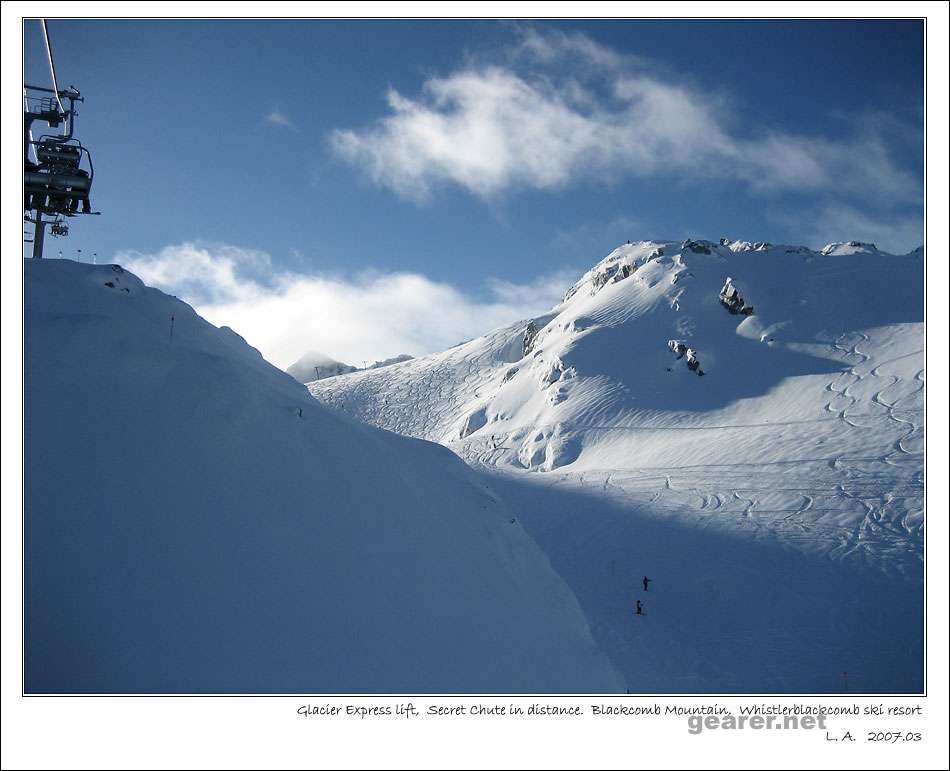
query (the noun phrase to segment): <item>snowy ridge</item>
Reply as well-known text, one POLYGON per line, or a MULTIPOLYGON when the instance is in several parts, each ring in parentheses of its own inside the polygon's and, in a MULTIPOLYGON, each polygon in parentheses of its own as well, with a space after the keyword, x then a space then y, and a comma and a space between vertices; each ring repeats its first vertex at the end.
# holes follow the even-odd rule
POLYGON ((25 263, 26 363, 25 652, 27 692, 608 692, 624 690, 624 682, 597 649, 575 598, 509 509, 466 466, 444 448, 364 426, 321 407, 292 378, 269 365, 235 333, 209 325, 187 305, 147 286, 117 266, 92 266, 54 260, 25 263))
POLYGON ((678 660, 662 661, 646 674, 644 641, 628 635, 650 634, 657 650, 674 645, 673 631, 706 646, 703 629, 667 619, 631 630, 626 605, 607 604, 602 591, 590 588, 630 557, 616 551, 623 542, 649 564, 676 559, 667 543, 683 543, 678 551, 698 554, 708 573, 680 576, 682 611, 706 619, 710 603, 729 615, 737 602, 756 610, 759 633, 782 628, 789 639, 777 644, 783 655, 803 659, 789 671, 770 670, 766 681, 777 690, 833 690, 837 685, 830 671, 816 680, 817 662, 841 659, 841 670, 865 672, 864 690, 914 691, 922 681, 921 655, 923 506, 923 253, 893 256, 856 241, 830 245, 820 252, 797 246, 690 240, 644 241, 619 246, 584 275, 549 314, 512 324, 450 350, 375 372, 357 373, 308 386, 317 399, 360 419, 400 433, 440 441, 476 467, 490 472, 580 599, 596 636, 631 683, 669 691, 683 677, 683 689, 764 689, 763 679, 744 670, 769 667, 764 658, 738 665, 735 636, 699 673, 681 662, 701 655, 686 642, 678 660), (809 572, 814 583, 800 590, 792 588, 792 563, 809 572), (822 594, 828 582, 853 588, 857 600, 822 594), (590 517, 555 511, 574 495, 590 517), (768 608, 756 590, 766 575, 775 587, 768 608), (760 576, 752 585, 734 575, 737 563, 760 576), (743 302, 730 308, 722 293, 732 285, 743 302), (710 580, 718 586, 715 597, 697 605, 710 580), (806 607, 836 619, 815 624, 806 607), (884 649, 901 660, 882 665, 884 649), (883 621, 880 603, 893 615, 883 621), (765 620, 782 611, 786 619, 765 620), (790 633, 789 618, 801 627, 790 633))

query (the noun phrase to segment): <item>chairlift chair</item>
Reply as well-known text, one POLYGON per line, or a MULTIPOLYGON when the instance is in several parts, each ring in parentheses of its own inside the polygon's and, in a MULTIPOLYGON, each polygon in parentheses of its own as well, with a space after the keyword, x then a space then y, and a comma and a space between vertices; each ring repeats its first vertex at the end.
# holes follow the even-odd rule
POLYGON ((50 232, 52 236, 59 237, 67 236, 69 232, 69 227, 65 220, 60 217, 50 224, 50 232))
POLYGON ((24 187, 25 197, 24 208, 41 214, 70 216, 93 213, 89 199, 94 173, 89 151, 78 140, 72 139, 65 141, 47 135, 29 143, 35 150, 36 163, 28 163, 25 172, 24 187), (81 167, 84 157, 87 161, 88 170, 81 167))

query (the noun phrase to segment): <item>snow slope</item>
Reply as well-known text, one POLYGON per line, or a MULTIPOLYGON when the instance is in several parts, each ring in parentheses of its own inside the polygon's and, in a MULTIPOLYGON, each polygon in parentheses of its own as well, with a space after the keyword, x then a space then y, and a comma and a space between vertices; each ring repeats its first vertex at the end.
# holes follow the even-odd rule
POLYGON ((317 399, 363 420, 401 433, 441 441, 477 468, 486 470, 577 594, 597 638, 634 690, 835 691, 847 670, 851 690, 918 691, 922 686, 923 408, 923 252, 895 257, 854 241, 821 250, 724 239, 720 241, 646 241, 620 246, 584 275, 549 314, 510 325, 452 349, 376 372, 361 372, 308 386, 317 399), (642 573, 656 572, 651 623, 634 625, 629 611, 642 573), (751 315, 729 313, 718 295, 728 280, 754 309, 751 315), (670 593, 657 608, 661 586, 670 593))
POLYGON ((150 288, 120 268, 43 259, 25 264, 25 687, 28 692, 594 692, 623 690, 623 681, 595 646, 577 601, 523 528, 464 464, 441 446, 390 434, 332 413, 313 401, 303 386, 268 364, 234 332, 208 324, 183 302, 150 288))

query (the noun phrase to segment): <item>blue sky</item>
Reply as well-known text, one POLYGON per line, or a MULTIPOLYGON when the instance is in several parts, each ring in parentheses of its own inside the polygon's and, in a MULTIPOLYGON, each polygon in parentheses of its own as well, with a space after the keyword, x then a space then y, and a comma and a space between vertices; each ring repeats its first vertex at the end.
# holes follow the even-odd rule
MULTIPOLYGON (((922 242, 923 148, 923 26, 915 21, 614 21, 517 23, 486 21, 51 21, 49 25, 61 84, 76 84, 87 98, 76 126, 97 164, 93 202, 103 216, 75 220, 70 238, 48 242, 47 256, 91 255, 128 265, 151 283, 180 295, 216 324, 230 324, 281 367, 311 348, 351 362, 438 349, 546 307, 584 270, 626 238, 741 238, 818 246, 832 240, 872 240, 884 249, 904 253, 922 242)), ((26 22, 26 81, 49 84, 38 23, 26 22)))

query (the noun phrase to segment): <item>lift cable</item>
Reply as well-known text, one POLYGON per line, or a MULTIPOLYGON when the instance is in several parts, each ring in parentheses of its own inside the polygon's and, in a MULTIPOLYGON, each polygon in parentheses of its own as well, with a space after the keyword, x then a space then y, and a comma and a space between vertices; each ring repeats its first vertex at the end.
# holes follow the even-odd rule
MULTIPOLYGON (((47 20, 42 17, 41 23, 45 45, 55 97, 61 112, 65 114, 66 112, 60 97, 53 56, 47 25, 47 20)), ((62 128, 65 135, 65 121, 62 128)))

